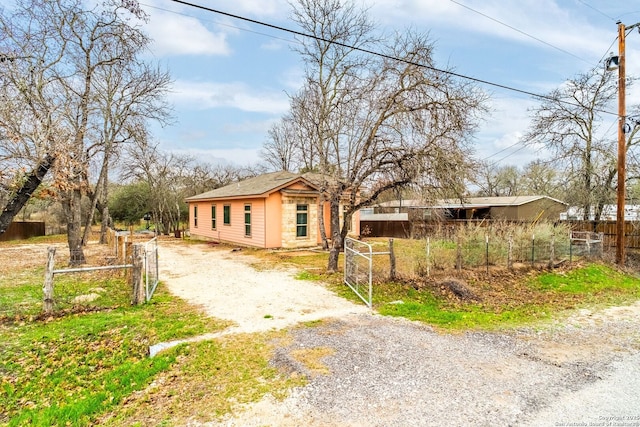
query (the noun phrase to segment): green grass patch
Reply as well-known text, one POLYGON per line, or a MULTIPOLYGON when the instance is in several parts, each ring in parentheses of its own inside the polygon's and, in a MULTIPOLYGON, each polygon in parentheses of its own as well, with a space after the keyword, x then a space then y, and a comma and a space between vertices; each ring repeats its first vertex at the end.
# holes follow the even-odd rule
MULTIPOLYGON (((1 303, 4 314, 0 320, 0 398, 0 425, 16 426, 88 425, 94 423, 100 415, 111 410, 135 391, 145 388, 159 373, 167 370, 176 362, 179 351, 168 351, 152 359, 148 358, 148 346, 158 342, 191 336, 221 329, 228 324, 205 317, 196 309, 162 291, 161 285, 151 302, 137 307, 130 306, 128 292, 120 279, 97 280, 95 275, 89 281, 81 276, 56 280, 56 295, 66 289, 73 293, 100 287, 106 289, 100 305, 89 307, 76 306, 70 311, 57 311, 51 316, 38 315, 41 308, 41 283, 20 283, 20 278, 4 278, 0 284, 1 303), (19 306, 13 310, 6 307, 19 306)), ((26 272, 24 277, 42 277, 36 272, 26 272)))
MULTIPOLYGON (((31 266, 5 267, 0 279, 0 425, 12 426, 141 425, 185 425, 201 415, 203 421, 226 413, 238 403, 258 400, 267 393, 281 397, 293 386, 302 384, 304 380, 270 365, 276 334, 231 336, 211 341, 178 346, 164 351, 152 358, 147 357, 149 345, 222 330, 231 324, 204 316, 201 310, 169 294, 161 283, 150 302, 136 307, 130 305, 131 291, 123 271, 56 275, 54 287, 54 313, 45 315, 42 311, 43 264, 34 259, 47 252, 35 250, 28 255, 31 266), (96 294, 97 298, 86 302, 78 301, 75 297, 96 294)), ((15 250, 9 245, 4 255, 9 259, 15 259, 15 250)))
POLYGON ((564 293, 592 295, 623 295, 640 297, 639 279, 624 274, 617 270, 609 266, 601 264, 592 264, 582 268, 559 274, 557 273, 548 273, 540 275, 533 284, 543 291, 554 291, 564 293))
POLYGON ((412 320, 416 320, 447 329, 492 329, 520 325, 549 318, 549 311, 547 307, 526 306, 504 310, 498 313, 485 310, 481 305, 470 305, 463 308, 453 309, 437 301, 422 303, 410 300, 405 302, 388 303, 378 307, 378 311, 384 315, 403 317, 412 320))
POLYGON ((268 393, 278 399, 284 398, 291 388, 305 384, 306 380, 300 376, 292 376, 269 363, 277 340, 287 339, 286 332, 271 332, 263 334, 244 334, 224 336, 218 339, 184 345, 178 349, 181 361, 160 377, 158 381, 163 387, 148 388, 146 392, 131 400, 125 405, 121 405, 108 414, 108 425, 122 426, 139 425, 189 425, 218 418, 236 409, 236 405, 258 401, 268 393))
MULTIPOLYGON (((409 280, 405 283, 383 282, 389 273, 389 257, 383 255, 375 256, 373 262, 374 279, 373 292, 373 308, 384 315, 404 317, 448 329, 493 329, 503 327, 513 327, 547 319, 566 310, 591 305, 626 303, 640 299, 640 280, 603 264, 587 264, 573 269, 544 272, 529 269, 509 271, 505 268, 494 273, 488 280, 483 270, 464 269, 462 274, 469 273, 465 283, 480 297, 479 301, 458 301, 438 291, 437 281, 445 277, 457 277, 459 273, 455 269, 455 241, 431 240, 431 276, 427 277, 424 261, 426 250, 425 240, 394 239, 397 269, 399 276, 409 280), (452 257, 446 258, 443 253, 448 253, 452 257)), ((299 268, 296 278, 323 281, 336 294, 357 304, 364 303, 344 282, 342 272, 328 274, 323 268, 327 265, 328 253, 314 253, 290 251, 263 251, 255 250, 254 255, 264 260, 265 265, 282 264, 299 268)), ((385 251, 388 247, 388 239, 367 239, 375 251, 385 251)), ((367 285, 360 287, 359 292, 365 296, 368 292, 367 285)), ((342 257, 338 268, 343 269, 342 257)))
POLYGON ((482 301, 470 301, 464 302, 452 300, 435 291, 433 287, 425 287, 417 290, 409 284, 395 283, 378 284, 374 286, 374 306, 382 315, 399 316, 449 329, 459 329, 474 328, 489 329, 527 324, 549 318, 568 309, 573 309, 590 305, 607 305, 633 302, 640 298, 640 280, 603 264, 590 264, 573 270, 541 273, 531 278, 521 277, 518 289, 513 289, 513 283, 507 282, 500 284, 498 279, 494 279, 490 286, 491 295, 487 297, 482 292, 490 284, 479 281, 471 286, 482 301), (496 300, 498 294, 502 298, 498 302, 487 300, 493 296, 496 300))
POLYGON ((9 247, 19 245, 30 244, 40 244, 63 243, 67 242, 67 234, 53 234, 55 235, 39 236, 33 237, 26 239, 11 240, 0 242, 0 247, 6 246, 9 247))
POLYGON ((298 280, 303 280, 316 281, 321 280, 322 276, 321 274, 311 272, 307 271, 301 271, 294 276, 298 280))

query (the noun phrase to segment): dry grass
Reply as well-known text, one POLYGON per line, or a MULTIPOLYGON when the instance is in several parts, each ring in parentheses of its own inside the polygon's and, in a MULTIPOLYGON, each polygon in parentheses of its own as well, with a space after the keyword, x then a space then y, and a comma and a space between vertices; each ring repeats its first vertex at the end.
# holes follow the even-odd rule
POLYGON ((322 361, 322 359, 335 354, 335 349, 327 347, 317 347, 313 348, 307 348, 295 349, 290 352, 291 356, 297 361, 303 364, 310 374, 313 377, 321 375, 326 375, 330 374, 330 370, 322 361))

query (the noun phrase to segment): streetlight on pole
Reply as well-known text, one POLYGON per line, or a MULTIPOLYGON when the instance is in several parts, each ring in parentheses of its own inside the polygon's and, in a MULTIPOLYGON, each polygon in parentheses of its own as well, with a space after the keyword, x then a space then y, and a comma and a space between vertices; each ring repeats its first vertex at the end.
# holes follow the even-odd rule
POLYGON ((607 60, 607 70, 613 70, 618 69, 618 120, 617 169, 618 173, 617 192, 616 240, 616 263, 621 266, 624 266, 625 260, 625 208, 626 204, 625 191, 626 167, 626 142, 625 138, 626 116, 626 106, 625 102, 626 94, 625 45, 626 31, 640 26, 640 22, 627 27, 623 23, 618 21, 619 56, 613 56, 607 60))

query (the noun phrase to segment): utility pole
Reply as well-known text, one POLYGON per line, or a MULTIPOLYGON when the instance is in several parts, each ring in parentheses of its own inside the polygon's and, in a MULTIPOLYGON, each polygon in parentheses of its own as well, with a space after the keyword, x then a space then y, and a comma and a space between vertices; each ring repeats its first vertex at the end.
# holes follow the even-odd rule
POLYGON ((617 206, 616 229, 616 263, 620 266, 624 266, 625 260, 625 207, 626 203, 625 194, 626 164, 626 146, 624 129, 626 121, 625 86, 625 26, 622 22, 618 22, 619 57, 618 58, 618 146, 617 169, 618 173, 617 186, 617 206))
POLYGON ((625 214, 626 198, 625 191, 626 169, 626 141, 625 137, 626 119, 626 86, 625 53, 626 31, 640 26, 640 22, 627 27, 623 23, 618 21, 619 54, 617 59, 618 65, 618 149, 617 168, 618 173, 617 192, 616 240, 616 263, 620 266, 624 266, 625 262, 625 214))

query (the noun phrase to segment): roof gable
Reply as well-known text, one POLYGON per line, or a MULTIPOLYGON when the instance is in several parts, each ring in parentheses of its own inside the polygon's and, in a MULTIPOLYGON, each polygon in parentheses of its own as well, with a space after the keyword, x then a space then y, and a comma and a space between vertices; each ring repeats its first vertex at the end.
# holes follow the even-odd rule
POLYGON ((306 188, 313 191, 317 191, 317 187, 312 183, 299 174, 284 171, 280 171, 261 175, 224 186, 217 189, 186 198, 187 202, 202 200, 237 198, 252 198, 267 197, 269 194, 287 187, 293 186, 297 189, 306 188), (303 185, 295 185, 299 183, 303 185))

